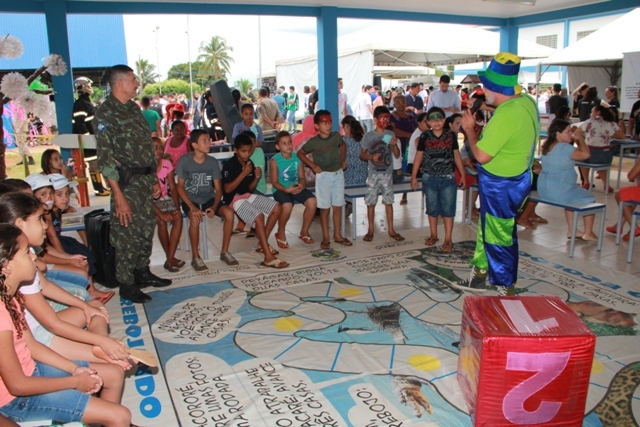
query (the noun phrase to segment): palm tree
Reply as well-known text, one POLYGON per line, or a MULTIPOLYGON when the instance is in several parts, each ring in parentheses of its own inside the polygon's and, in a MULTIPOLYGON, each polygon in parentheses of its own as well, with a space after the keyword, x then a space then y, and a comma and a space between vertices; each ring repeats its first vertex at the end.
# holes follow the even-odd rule
POLYGON ((253 86, 251 82, 247 79, 240 79, 235 81, 234 86, 242 93, 240 94, 248 95, 253 86))
POLYGON ((151 64, 148 60, 144 59, 140 59, 135 62, 136 71, 140 84, 140 91, 142 91, 146 85, 151 84, 156 82, 159 77, 157 73, 155 73, 155 65, 151 64))
POLYGON ((222 79, 226 79, 226 74, 230 72, 230 63, 235 62, 229 53, 233 51, 233 47, 227 45, 226 39, 220 36, 213 36, 209 43, 202 41, 199 50, 202 53, 197 57, 197 61, 202 61, 203 63, 200 72, 205 71, 209 71, 213 73, 214 78, 222 79))

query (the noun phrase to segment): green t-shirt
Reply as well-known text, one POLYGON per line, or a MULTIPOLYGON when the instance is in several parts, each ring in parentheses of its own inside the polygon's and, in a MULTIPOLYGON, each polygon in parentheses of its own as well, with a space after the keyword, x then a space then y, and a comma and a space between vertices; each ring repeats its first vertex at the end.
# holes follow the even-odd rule
POLYGON ((342 137, 339 133, 334 131, 330 135, 326 140, 317 135, 308 140, 302 147, 305 153, 313 153, 313 162, 317 164, 323 171, 330 172, 336 172, 342 168, 342 163, 340 151, 340 145, 344 143, 342 137))
POLYGON ((535 103, 529 95, 524 95, 506 101, 499 105, 484 129, 477 144, 478 148, 493 157, 491 161, 483 165, 483 168, 493 175, 504 177, 511 177, 519 175, 529 168, 533 143, 538 140, 539 130, 538 110, 535 103))
POLYGON ((152 132, 156 132, 157 130, 156 125, 156 121, 162 120, 159 114, 156 111, 149 109, 146 110, 141 110, 141 111, 147 122, 150 130, 152 132))
POLYGON ((287 110, 292 111, 297 111, 297 103, 298 95, 294 92, 290 93, 287 99, 287 110))
POLYGON ((265 161, 265 157, 263 149, 257 146, 254 151, 250 158, 250 159, 256 167, 260 167, 262 170, 262 175, 257 184, 256 190, 265 195, 267 191, 266 176, 265 161))

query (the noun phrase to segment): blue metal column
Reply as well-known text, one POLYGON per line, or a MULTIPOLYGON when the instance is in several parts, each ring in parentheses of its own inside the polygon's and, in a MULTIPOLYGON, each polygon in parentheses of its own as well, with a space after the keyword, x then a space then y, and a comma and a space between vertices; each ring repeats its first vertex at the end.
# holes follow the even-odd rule
POLYGON ((44 2, 45 21, 46 19, 48 41, 50 53, 60 54, 68 66, 68 70, 66 74, 62 76, 53 76, 53 84, 55 91, 55 101, 59 133, 62 134, 68 134, 72 132, 72 123, 71 123, 74 100, 73 78, 71 65, 67 23, 66 4, 66 0, 46 0, 44 2))
POLYGON ((339 129, 338 98, 338 54, 337 41, 338 37, 337 28, 337 7, 330 7, 324 6, 320 8, 320 12, 317 22, 318 56, 318 80, 319 102, 322 108, 330 111, 333 119, 333 130, 339 129))
POLYGON ((514 54, 518 54, 518 27, 513 25, 511 19, 508 19, 506 25, 500 27, 500 52, 509 52, 514 54))
MULTIPOLYGON (((562 49, 566 48, 569 44, 570 32, 570 20, 564 20, 564 31, 563 44, 562 49)), ((562 86, 568 88, 568 84, 567 67, 565 66, 561 66, 561 82, 562 86)))

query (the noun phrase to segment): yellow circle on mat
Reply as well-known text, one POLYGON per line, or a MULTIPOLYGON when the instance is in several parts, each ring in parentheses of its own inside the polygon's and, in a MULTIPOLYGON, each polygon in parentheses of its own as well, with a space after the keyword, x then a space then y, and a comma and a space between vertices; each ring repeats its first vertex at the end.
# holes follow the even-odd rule
POLYGON ((594 359, 592 363, 591 375, 592 374, 598 374, 604 372, 605 369, 603 364, 598 361, 594 359))
POLYGON ((345 297, 351 297, 358 296, 362 294, 361 290, 357 288, 341 288, 338 293, 342 296, 345 297))
POLYGON ((439 359, 433 356, 426 354, 417 354, 410 357, 408 361, 411 366, 416 369, 422 371, 431 371, 439 368, 441 363, 439 359))
POLYGON ((300 319, 293 317, 288 317, 284 318, 281 318, 275 321, 274 322, 274 328, 281 331, 292 331, 298 329, 302 325, 302 321, 300 319))

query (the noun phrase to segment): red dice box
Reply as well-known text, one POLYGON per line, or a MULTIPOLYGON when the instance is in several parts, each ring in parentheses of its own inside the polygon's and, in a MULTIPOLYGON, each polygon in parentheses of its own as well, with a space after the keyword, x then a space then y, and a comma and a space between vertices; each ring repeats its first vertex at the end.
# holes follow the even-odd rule
POLYGON ((571 309, 558 297, 537 296, 533 297, 483 297, 467 296, 464 301, 457 377, 475 427, 524 426, 567 427, 583 425, 584 412, 595 345, 595 336, 571 309))

